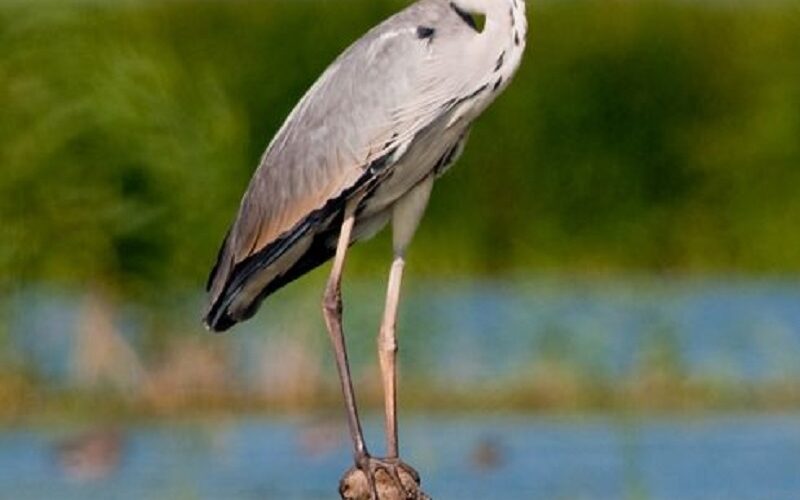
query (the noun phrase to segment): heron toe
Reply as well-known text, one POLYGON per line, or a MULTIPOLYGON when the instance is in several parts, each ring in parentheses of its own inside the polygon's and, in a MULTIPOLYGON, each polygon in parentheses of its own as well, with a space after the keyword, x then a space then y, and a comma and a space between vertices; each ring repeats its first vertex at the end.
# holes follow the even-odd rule
POLYGON ((360 464, 346 472, 340 483, 339 489, 342 500, 430 500, 429 496, 420 489, 420 478, 415 469, 398 459, 381 459, 366 457, 360 464))

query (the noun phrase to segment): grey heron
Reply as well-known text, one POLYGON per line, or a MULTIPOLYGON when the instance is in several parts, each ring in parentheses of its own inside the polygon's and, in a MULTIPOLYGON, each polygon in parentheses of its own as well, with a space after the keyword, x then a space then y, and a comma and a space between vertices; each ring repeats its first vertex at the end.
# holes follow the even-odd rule
POLYGON ((473 122, 508 85, 522 59, 527 29, 524 0, 419 0, 375 27, 344 51, 326 70, 295 107, 266 150, 241 201, 239 211, 224 240, 208 281, 209 303, 204 320, 209 329, 222 332, 254 315, 265 297, 332 258, 332 268, 323 297, 323 315, 332 342, 354 446, 356 466, 368 475, 375 498, 374 476, 377 466, 397 473, 397 466, 412 470, 400 461, 396 419, 396 320, 406 252, 427 205, 434 182, 461 156, 473 122), (384 315, 378 337, 379 362, 384 392, 387 457, 379 460, 370 456, 363 437, 350 376, 342 324, 341 282, 347 247, 376 233, 391 221, 393 232, 393 259, 389 273, 384 315))

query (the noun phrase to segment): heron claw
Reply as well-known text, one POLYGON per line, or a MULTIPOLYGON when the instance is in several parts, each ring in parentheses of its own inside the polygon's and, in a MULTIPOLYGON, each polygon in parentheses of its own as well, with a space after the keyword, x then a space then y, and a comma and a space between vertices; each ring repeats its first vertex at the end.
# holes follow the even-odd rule
POLYGON ((348 471, 340 482, 340 494, 343 500, 430 500, 430 497, 419 489, 420 477, 416 470, 407 464, 396 458, 379 459, 368 456, 357 458, 356 466, 348 471))

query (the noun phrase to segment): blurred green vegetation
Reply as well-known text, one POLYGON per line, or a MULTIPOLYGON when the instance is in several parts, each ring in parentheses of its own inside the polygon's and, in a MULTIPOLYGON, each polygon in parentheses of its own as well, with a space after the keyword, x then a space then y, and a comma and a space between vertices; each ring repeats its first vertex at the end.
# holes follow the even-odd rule
MULTIPOLYGON (((0 401, 0 423, 28 418, 162 415, 340 408, 340 400, 319 319, 316 315, 321 274, 281 297, 275 308, 244 328, 270 331, 268 343, 242 346, 229 341, 257 336, 199 337, 198 298, 218 246, 263 149, 299 98, 336 55, 371 26, 408 3, 396 0, 209 0, 155 1, 0 0, 0 401), (60 385, 33 360, 22 340, 40 334, 32 343, 54 352, 47 362, 65 362, 60 385), (255 378, 243 383, 242 364, 254 356, 255 378), (74 298, 67 306, 35 307, 63 295, 74 298), (30 317, 57 315, 37 326, 30 317), (64 333, 70 344, 52 340, 64 333)), ((660 272, 727 274, 795 274, 800 272, 800 196, 800 9, 796 2, 529 0, 529 53, 513 85, 479 121, 461 163, 440 182, 411 252, 411 277, 500 276, 545 271, 568 274, 660 272)), ((433 376, 444 351, 404 362, 402 407, 430 410, 623 411, 785 410, 800 407, 800 385, 792 370, 762 382, 719 370, 697 372, 668 328, 636 333, 646 339, 636 364, 617 376, 609 375, 607 349, 575 347, 557 324, 531 348, 531 357, 514 377, 460 384, 433 376)), ((379 408, 382 396, 376 381, 371 333, 381 306, 381 286, 357 300, 363 316, 349 315, 358 392, 367 408, 379 408)), ((380 280, 390 263, 387 234, 353 251, 347 274, 380 280)), ((403 343, 435 346, 435 336, 407 317, 403 343)), ((796 366, 791 343, 780 343, 765 330, 756 333, 773 352, 787 352, 786 365, 796 366)), ((596 343, 616 333, 598 330, 596 343)))
MULTIPOLYGON (((478 123, 462 163, 440 183, 412 252, 414 271, 424 275, 505 273, 522 270, 601 272, 654 270, 763 273, 800 272, 800 195, 800 8, 789 2, 721 5, 717 3, 572 1, 529 3, 531 30, 528 55, 514 85, 478 123)), ((303 92, 346 45, 405 2, 375 0, 190 2, 13 2, 0 5, 0 251, 0 283, 6 289, 22 283, 53 282, 66 287, 94 288, 135 300, 156 296, 155 291, 198 291, 263 148, 303 92)), ((355 252, 354 272, 373 273, 389 265, 386 237, 355 252)))

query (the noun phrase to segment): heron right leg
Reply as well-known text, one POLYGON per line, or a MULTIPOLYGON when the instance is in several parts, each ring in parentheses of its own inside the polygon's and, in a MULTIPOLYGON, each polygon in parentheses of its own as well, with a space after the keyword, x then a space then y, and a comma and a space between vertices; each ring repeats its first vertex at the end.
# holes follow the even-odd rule
POLYGON ((328 332, 332 343, 347 414, 349 430, 353 443, 356 463, 360 464, 369 458, 358 414, 351 377, 342 325, 342 311, 341 282, 346 253, 349 246, 352 234, 358 200, 354 200, 348 203, 345 209, 344 220, 342 225, 332 269, 326 287, 322 303, 322 308, 328 332))
POLYGON ((398 346, 396 335, 396 328, 402 280, 405 263, 405 253, 415 233, 427 206, 434 181, 434 175, 429 175, 402 197, 393 207, 393 247, 394 257, 390 272, 383 318, 378 339, 378 350, 384 396, 385 426, 388 459, 395 460, 399 458, 399 449, 397 419, 397 371, 396 366, 398 346))

